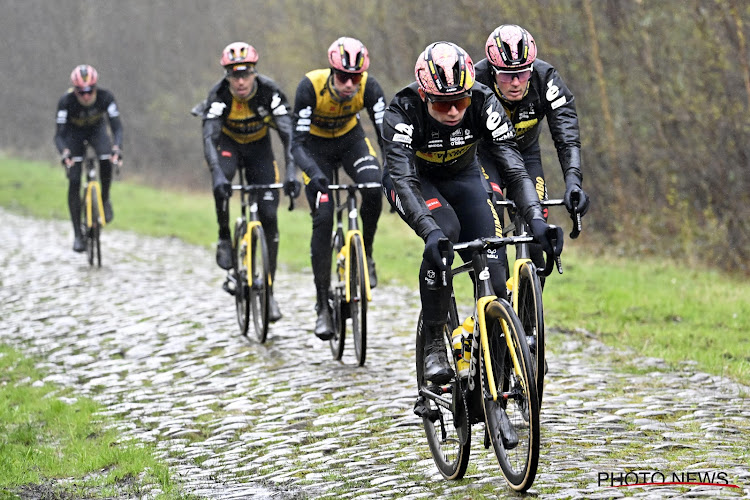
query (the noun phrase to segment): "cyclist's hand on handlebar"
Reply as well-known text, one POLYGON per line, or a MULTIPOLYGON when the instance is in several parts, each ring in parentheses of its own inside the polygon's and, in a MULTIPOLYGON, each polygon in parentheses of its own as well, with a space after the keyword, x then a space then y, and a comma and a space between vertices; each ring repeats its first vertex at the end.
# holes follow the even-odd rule
POLYGON ((292 198, 296 198, 300 195, 301 189, 301 182, 294 178, 290 178, 285 181, 283 189, 286 195, 292 198))
POLYGON ((122 163, 123 158, 123 154, 120 148, 116 146, 114 146, 111 152, 111 156, 110 160, 112 164, 118 167, 120 167, 122 163))
POLYGON ((308 183, 307 187, 312 190, 313 193, 321 192, 322 193, 328 193, 328 186, 329 182, 327 178, 321 175, 322 176, 311 177, 308 183))
POLYGON ((451 267, 453 260, 453 247, 450 241, 440 229, 436 229, 429 233, 425 241, 425 246, 423 254, 423 259, 432 267, 442 272, 448 271, 451 267))
POLYGON ((552 254, 556 256, 560 255, 563 248, 563 234, 561 228, 549 225, 542 219, 532 219, 530 223, 531 231, 534 237, 540 244, 544 252, 549 255, 552 254))
POLYGON ((232 190, 230 182, 227 179, 221 168, 217 167, 213 167, 211 172, 212 172, 213 189, 214 195, 218 198, 226 199, 230 197, 232 190))
POLYGON ((66 149, 61 153, 61 155, 60 160, 63 167, 67 169, 73 165, 74 163, 70 150, 66 149))
POLYGON ((575 217, 576 213, 582 216, 587 212, 589 205, 589 198, 580 185, 576 183, 571 183, 566 186, 566 191, 564 197, 564 202, 567 209, 571 216, 571 217, 575 217))

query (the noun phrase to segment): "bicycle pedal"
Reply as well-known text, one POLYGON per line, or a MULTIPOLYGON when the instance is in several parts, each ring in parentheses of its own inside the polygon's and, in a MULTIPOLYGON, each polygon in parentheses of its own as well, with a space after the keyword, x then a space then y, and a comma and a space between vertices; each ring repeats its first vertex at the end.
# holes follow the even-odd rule
POLYGON ((424 398, 420 397, 416 402, 413 410, 415 414, 421 418, 426 418, 432 422, 435 422, 440 417, 440 413, 438 409, 430 409, 427 404, 424 398))
POLYGON ((236 295, 236 282, 233 281, 228 278, 223 284, 222 287, 223 290, 233 296, 236 295))

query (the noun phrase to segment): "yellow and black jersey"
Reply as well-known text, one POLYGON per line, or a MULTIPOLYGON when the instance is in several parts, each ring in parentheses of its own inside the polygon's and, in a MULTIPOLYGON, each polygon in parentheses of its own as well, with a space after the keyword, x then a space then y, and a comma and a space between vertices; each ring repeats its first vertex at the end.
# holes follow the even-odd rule
POLYGON ((260 73, 256 78, 255 88, 247 99, 238 99, 231 94, 228 81, 224 78, 211 89, 202 111, 204 140, 204 151, 208 164, 213 166, 218 165, 217 146, 220 134, 224 135, 239 144, 246 144, 258 141, 267 136, 269 128, 275 128, 285 146, 287 160, 291 157, 290 151, 291 137, 291 117, 289 111, 290 106, 284 93, 274 81, 260 73))

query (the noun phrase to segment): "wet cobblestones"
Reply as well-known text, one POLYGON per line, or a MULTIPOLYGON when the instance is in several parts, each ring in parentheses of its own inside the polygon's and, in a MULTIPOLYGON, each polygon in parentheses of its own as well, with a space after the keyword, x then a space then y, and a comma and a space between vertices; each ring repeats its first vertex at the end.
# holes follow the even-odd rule
MULTIPOLYGON (((187 492, 206 498, 501 498, 515 496, 505 485, 494 456, 481 447, 481 426, 476 427, 469 470, 464 482, 443 481, 431 459, 419 420, 411 411, 415 399, 413 335, 419 303, 417 291, 382 286, 375 290, 370 309, 367 364, 358 368, 348 345, 342 362, 332 362, 329 347, 310 333, 315 319, 312 276, 279 272, 275 288, 285 317, 271 327, 267 344, 261 345, 238 335, 232 298, 221 290, 222 275, 209 251, 171 239, 147 238, 109 228, 103 233, 103 269, 90 269, 83 255, 71 252, 69 224, 25 218, 0 210, 0 341, 42 358, 48 377, 34 383, 61 384, 100 401, 126 437, 154 443, 187 492)), ((636 371, 631 356, 613 351, 585 333, 551 331, 549 341, 549 366, 542 418, 542 458, 531 494, 543 498, 750 498, 750 388, 696 371, 689 361, 673 372, 663 371, 664 363, 656 358, 639 359, 636 371), (604 479, 630 472, 723 474, 736 488, 697 485, 614 488, 604 479)))

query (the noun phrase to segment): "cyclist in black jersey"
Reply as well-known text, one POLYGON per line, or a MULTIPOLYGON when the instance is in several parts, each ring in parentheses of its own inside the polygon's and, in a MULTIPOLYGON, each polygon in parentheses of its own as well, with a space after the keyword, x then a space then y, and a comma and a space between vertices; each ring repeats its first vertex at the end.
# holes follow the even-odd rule
MULTIPOLYGON (((229 224, 229 199, 232 193, 231 182, 238 169, 243 167, 247 183, 268 184, 279 182, 279 171, 274 157, 269 129, 276 129, 284 147, 285 167, 284 191, 288 196, 297 197, 301 190, 301 183, 296 178, 296 168, 291 152, 291 135, 292 123, 287 98, 279 86, 267 76, 257 73, 256 67, 259 57, 255 48, 244 42, 233 42, 223 49, 220 62, 225 70, 225 77, 211 89, 202 111, 205 158, 211 173, 219 229, 216 259, 221 269, 230 269, 232 265, 232 248, 229 224)), ((277 266, 279 235, 277 213, 279 198, 276 190, 268 190, 259 200, 258 213, 268 241, 270 271, 273 283, 277 266)), ((269 299, 269 321, 278 321, 282 315, 271 288, 269 299)))
MULTIPOLYGON (((577 211, 583 216, 589 208, 589 198, 582 187, 581 150, 578 120, 573 95, 553 66, 537 57, 537 48, 534 39, 528 31, 518 25, 501 25, 490 34, 485 45, 486 58, 476 64, 476 80, 491 88, 499 98, 516 131, 516 139, 527 170, 535 186, 539 199, 546 200, 548 196, 542 164, 539 142, 542 121, 546 118, 554 142, 566 185, 564 201, 569 212, 575 213, 571 198, 578 197, 577 211)), ((502 195, 503 184, 498 172, 491 167, 491 161, 484 161, 486 156, 484 148, 480 145, 479 156, 494 192, 502 195)), ((543 266, 542 252, 538 245, 532 245, 532 258, 537 266, 543 266)))
MULTIPOLYGON (((397 93, 386 110, 383 123, 383 135, 385 152, 383 186, 387 199, 403 218, 426 243, 419 275, 425 337, 425 378, 435 383, 444 383, 454 376, 443 347, 442 334, 447 318, 450 295, 450 278, 445 285, 440 275, 448 275, 453 258, 452 243, 502 234, 498 216, 488 194, 476 154, 477 144, 485 143, 490 158, 507 185, 511 187, 520 210, 545 248, 552 248, 545 234, 548 226, 544 219, 535 191, 515 142, 515 132, 499 101, 489 88, 474 81, 474 68, 470 56, 457 45, 447 42, 436 42, 428 46, 415 62, 415 81, 397 93)), ((491 279, 497 295, 506 296, 504 260, 502 255, 490 254, 488 261, 491 279)), ((470 260, 471 256, 461 253, 463 261, 470 260)))
POLYGON ((122 158, 123 129, 120 118, 120 113, 113 94, 108 90, 98 87, 98 72, 92 66, 83 64, 75 67, 71 74, 72 88, 58 100, 56 119, 56 131, 54 142, 61 156, 61 162, 66 169, 68 181, 68 206, 74 230, 74 238, 73 251, 84 252, 86 247, 81 228, 81 185, 82 163, 73 159, 84 157, 87 142, 93 147, 99 159, 105 221, 110 222, 113 218, 113 212, 110 196, 110 189, 112 178, 112 165, 118 164, 122 158))
MULTIPOLYGON (((360 123, 359 114, 362 109, 367 109, 382 149, 381 125, 385 102, 384 94, 378 82, 368 74, 369 54, 362 42, 354 38, 342 37, 332 43, 328 50, 329 68, 309 71, 297 86, 294 109, 295 124, 292 149, 296 162, 303 172, 306 185, 306 195, 312 212, 313 226, 311 242, 311 256, 317 300, 316 304, 317 318, 314 332, 320 338, 327 341, 334 334, 329 298, 331 259, 330 237, 332 232, 334 203, 329 197, 327 186, 331 183, 333 170, 342 166, 355 183, 380 182, 382 173, 375 152, 360 123)), ((373 241, 382 207, 382 194, 377 190, 363 190, 361 210, 364 243, 368 266, 370 285, 374 288, 377 282, 373 252, 373 241)))

